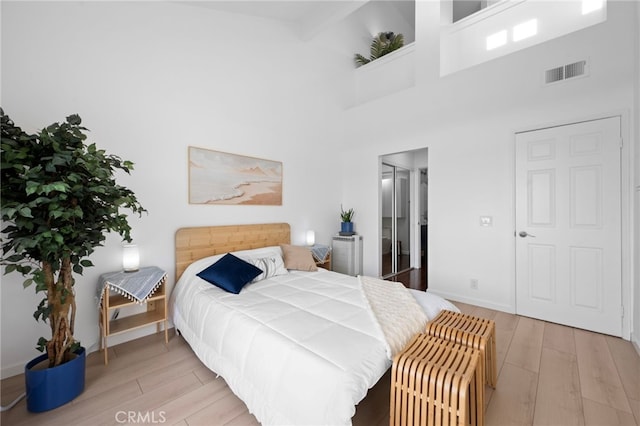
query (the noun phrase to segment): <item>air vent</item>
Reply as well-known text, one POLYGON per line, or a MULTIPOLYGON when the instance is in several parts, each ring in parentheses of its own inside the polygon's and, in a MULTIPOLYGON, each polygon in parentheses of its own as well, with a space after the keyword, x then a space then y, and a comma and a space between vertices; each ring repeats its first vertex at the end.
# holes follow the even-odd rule
POLYGON ((545 84, 549 84, 581 76, 587 75, 587 60, 584 60, 573 63, 546 70, 544 78, 545 84))
POLYGON ((545 83, 548 83, 547 84, 563 80, 564 78, 564 68, 565 67, 562 66, 555 68, 546 71, 545 74, 545 83))
POLYGON ((565 66, 565 79, 580 76, 585 74, 586 68, 586 61, 582 61, 576 62, 565 66))

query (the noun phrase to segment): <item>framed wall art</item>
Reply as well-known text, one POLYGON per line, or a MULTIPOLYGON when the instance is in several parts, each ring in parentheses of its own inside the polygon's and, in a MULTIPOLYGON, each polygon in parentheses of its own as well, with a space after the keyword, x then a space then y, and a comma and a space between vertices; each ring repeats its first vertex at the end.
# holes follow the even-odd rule
POLYGON ((189 204, 235 204, 258 205, 282 205, 282 162, 268 160, 194 147, 189 147, 189 204))

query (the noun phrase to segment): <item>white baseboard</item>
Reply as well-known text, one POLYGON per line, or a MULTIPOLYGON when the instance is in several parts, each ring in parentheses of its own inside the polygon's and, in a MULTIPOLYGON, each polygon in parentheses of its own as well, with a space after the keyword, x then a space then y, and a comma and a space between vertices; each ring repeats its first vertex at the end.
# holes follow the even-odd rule
POLYGON ((21 363, 5 367, 4 366, 0 372, 0 379, 4 379, 15 376, 16 375, 24 373, 24 369, 26 364, 26 362, 22 362, 24 363, 21 363))
POLYGON ((450 301, 456 301, 477 306, 513 314, 515 314, 515 309, 512 305, 499 304, 492 301, 474 298, 466 297, 468 296, 452 293, 450 293, 429 289, 428 290, 430 293, 435 294, 446 299, 450 301))
POLYGON ((639 356, 640 356, 640 334, 636 333, 632 333, 631 336, 631 342, 639 356))

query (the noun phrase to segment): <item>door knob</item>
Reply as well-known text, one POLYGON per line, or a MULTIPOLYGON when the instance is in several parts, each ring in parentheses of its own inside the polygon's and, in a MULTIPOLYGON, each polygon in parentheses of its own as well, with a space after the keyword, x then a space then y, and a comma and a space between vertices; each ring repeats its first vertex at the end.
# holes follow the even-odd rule
POLYGON ((525 231, 520 231, 518 235, 523 238, 528 237, 535 237, 535 235, 529 234, 525 231))

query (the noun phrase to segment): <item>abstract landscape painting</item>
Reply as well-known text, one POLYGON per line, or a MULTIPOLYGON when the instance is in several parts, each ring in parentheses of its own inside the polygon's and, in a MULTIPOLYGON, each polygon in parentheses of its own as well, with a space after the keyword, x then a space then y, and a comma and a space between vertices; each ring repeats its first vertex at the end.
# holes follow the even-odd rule
POLYGON ((240 204, 263 205, 282 205, 282 163, 274 161, 244 156, 194 147, 189 147, 189 203, 194 204, 240 204))

